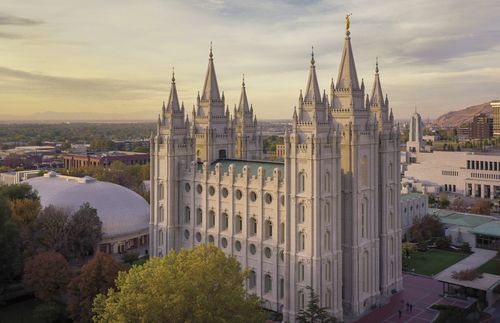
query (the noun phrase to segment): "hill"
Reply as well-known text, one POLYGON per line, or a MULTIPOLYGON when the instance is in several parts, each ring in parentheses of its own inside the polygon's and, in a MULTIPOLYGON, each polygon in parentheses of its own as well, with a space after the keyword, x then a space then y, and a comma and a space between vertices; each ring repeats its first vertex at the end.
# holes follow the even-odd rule
POLYGON ((487 114, 491 116, 491 107, 489 102, 484 103, 477 105, 471 106, 460 110, 452 111, 442 115, 435 120, 434 123, 441 126, 453 127, 457 127, 466 122, 472 121, 474 115, 481 113, 487 114))

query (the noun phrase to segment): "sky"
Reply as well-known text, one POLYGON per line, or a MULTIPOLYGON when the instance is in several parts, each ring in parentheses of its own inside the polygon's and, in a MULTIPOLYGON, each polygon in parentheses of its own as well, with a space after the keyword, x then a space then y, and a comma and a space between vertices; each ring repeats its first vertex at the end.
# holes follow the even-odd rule
POLYGON ((373 83, 375 60, 378 56, 383 92, 387 93, 396 118, 406 118, 416 109, 425 117, 433 118, 448 111, 500 98, 500 0, 413 0, 362 1, 280 0, 272 1, 250 0, 187 0, 179 1, 157 0, 34 0, 12 1, 3 0, 0 9, 0 117, 23 116, 31 118, 61 113, 85 115, 99 114, 113 117, 154 121, 169 93, 173 67, 179 96, 189 111, 196 100, 197 92, 202 90, 211 41, 219 86, 225 93, 226 101, 231 107, 238 102, 243 72, 249 98, 259 119, 290 119, 300 91, 306 87, 311 49, 313 45, 320 87, 328 91, 332 77, 336 81, 345 34, 345 14, 351 13, 351 39, 359 79, 364 78, 369 94, 373 83))

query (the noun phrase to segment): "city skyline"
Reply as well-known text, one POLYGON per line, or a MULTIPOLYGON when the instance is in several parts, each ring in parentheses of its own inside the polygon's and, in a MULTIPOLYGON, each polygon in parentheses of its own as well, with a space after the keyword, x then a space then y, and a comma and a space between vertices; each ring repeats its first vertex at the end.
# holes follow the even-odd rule
POLYGON ((58 113, 102 113, 115 115, 120 118, 155 120, 162 101, 167 99, 172 70, 175 66, 178 94, 189 112, 203 84, 210 42, 213 42, 215 65, 220 88, 224 92, 230 108, 238 102, 242 76, 244 72, 249 99, 261 119, 290 119, 300 91, 305 89, 311 50, 313 45, 320 88, 329 91, 331 77, 336 81, 343 39, 345 13, 351 13, 351 35, 359 79, 364 78, 367 91, 371 93, 376 58, 378 56, 383 89, 387 93, 396 118, 408 118, 416 106, 424 117, 436 117, 448 111, 496 99, 500 78, 499 47, 500 25, 494 16, 500 5, 492 1, 468 2, 443 1, 437 4, 424 0, 410 6, 393 1, 372 3, 364 0, 346 6, 324 1, 274 1, 269 3, 214 0, 175 2, 171 1, 123 2, 71 2, 51 1, 49 6, 30 2, 6 4, 0 13, 0 40, 3 44, 0 54, 1 115, 28 115, 50 111, 58 113))

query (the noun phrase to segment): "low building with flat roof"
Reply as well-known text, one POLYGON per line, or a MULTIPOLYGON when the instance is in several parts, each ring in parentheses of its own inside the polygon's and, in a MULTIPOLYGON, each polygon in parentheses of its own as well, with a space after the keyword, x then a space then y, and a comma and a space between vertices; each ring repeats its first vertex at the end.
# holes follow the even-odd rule
POLYGON ((138 164, 143 165, 149 163, 149 159, 150 157, 149 153, 141 153, 122 151, 110 151, 110 152, 99 154, 66 154, 63 156, 64 164, 64 169, 70 169, 86 167, 91 166, 109 166, 112 162, 116 161, 120 161, 127 165, 133 165, 138 164))
POLYGON ((415 219, 419 217, 425 216, 428 212, 428 199, 427 195, 419 193, 410 193, 406 194, 401 194, 401 198, 400 202, 401 206, 401 223, 403 234, 403 239, 406 240, 410 239, 409 231, 415 219))

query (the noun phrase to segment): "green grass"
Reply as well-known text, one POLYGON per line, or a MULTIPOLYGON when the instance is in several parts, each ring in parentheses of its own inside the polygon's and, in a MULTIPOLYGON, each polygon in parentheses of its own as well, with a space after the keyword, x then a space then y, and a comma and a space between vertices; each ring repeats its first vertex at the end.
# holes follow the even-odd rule
POLYGON ((3 307, 0 307, 0 321, 3 323, 34 323, 38 322, 33 318, 33 310, 40 302, 35 299, 31 299, 20 302, 3 307))
POLYGON ((477 270, 482 273, 488 273, 496 275, 500 275, 500 260, 494 258, 480 266, 477 270))
POLYGON ((449 251, 433 249, 425 252, 416 252, 412 254, 411 258, 408 262, 408 270, 415 273, 430 276, 434 275, 440 272, 450 266, 467 257, 469 255, 467 254, 449 251))

